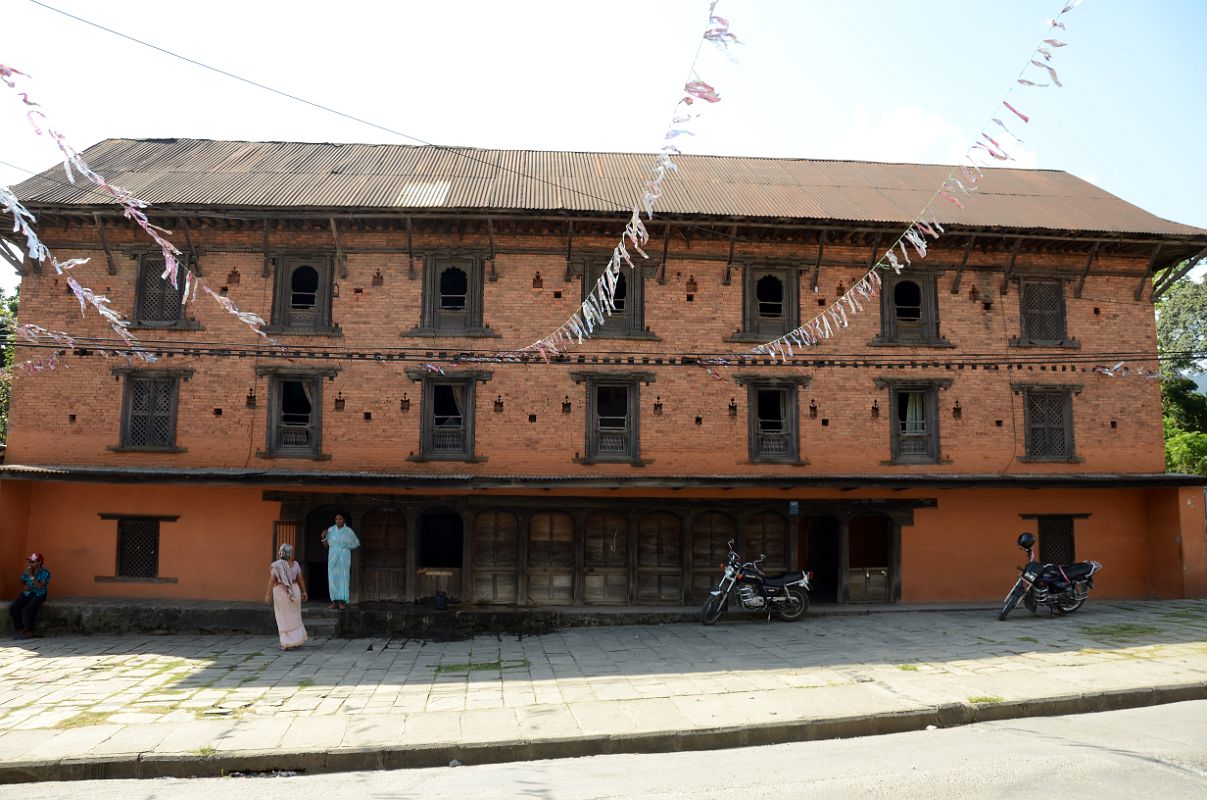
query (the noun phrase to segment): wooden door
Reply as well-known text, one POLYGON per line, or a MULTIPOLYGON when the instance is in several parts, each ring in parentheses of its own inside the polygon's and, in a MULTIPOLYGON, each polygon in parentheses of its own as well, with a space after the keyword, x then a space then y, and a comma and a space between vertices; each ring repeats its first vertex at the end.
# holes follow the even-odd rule
POLYGON ((744 520, 740 552, 745 560, 750 561, 757 559, 763 554, 767 557, 761 566, 766 573, 775 574, 787 571, 788 539, 788 526, 785 518, 773 512, 764 512, 751 515, 744 520))
POLYGON ((628 602, 628 522, 624 515, 612 512, 596 512, 587 518, 584 534, 584 602, 590 604, 622 604, 628 602))
POLYGON ((728 555, 728 541, 736 538, 736 527, 733 519, 727 515, 719 512, 705 512, 694 518, 691 528, 691 583, 689 589, 689 601, 694 602, 702 602, 709 592, 719 581, 728 555))
POLYGON ((364 601, 382 600, 399 601, 406 599, 406 553, 407 535, 405 515, 399 510, 391 508, 379 508, 369 512, 363 517, 358 533, 362 545, 360 598, 364 601))
POLYGON ((472 576, 473 596, 477 602, 491 604, 515 604, 517 600, 518 550, 518 520, 514 514, 498 511, 488 511, 477 514, 474 521, 472 547, 472 576))
POLYGON ((574 549, 574 520, 569 514, 558 512, 539 512, 533 514, 529 525, 527 602, 538 605, 567 605, 573 603, 575 562, 574 549))
POLYGON ((638 523, 637 544, 637 598, 639 603, 681 603, 683 599, 683 541, 682 526, 678 517, 670 513, 660 512, 641 516, 638 523))

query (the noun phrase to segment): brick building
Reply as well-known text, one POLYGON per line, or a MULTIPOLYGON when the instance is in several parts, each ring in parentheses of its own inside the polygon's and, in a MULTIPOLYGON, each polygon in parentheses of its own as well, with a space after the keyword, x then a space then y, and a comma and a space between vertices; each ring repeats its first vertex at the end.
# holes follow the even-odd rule
MULTIPOLYGON (((695 603, 714 579, 728 539, 776 567, 814 571, 814 602, 997 600, 1015 575, 1017 532, 1036 529, 1045 560, 1094 558, 1107 564, 1097 591, 1108 597, 1207 595, 1202 479, 1164 474, 1158 383, 1141 377, 1111 378, 1092 369, 1154 356, 1153 274, 1207 247, 1207 231, 1162 220, 1061 171, 991 170, 967 206, 936 209, 947 233, 899 276, 835 338, 784 363, 732 357, 809 319, 848 289, 929 200, 947 167, 751 158, 683 157, 651 224, 650 258, 625 277, 618 314, 567 359, 519 363, 488 357, 543 337, 569 317, 617 241, 648 156, 391 146, 109 139, 84 153, 96 170, 148 201, 205 284, 266 319, 282 354, 202 295, 188 306, 158 278, 163 257, 102 198, 50 171, 17 187, 58 257, 91 257, 77 276, 134 321, 135 334, 163 352, 151 366, 97 355, 110 332, 92 312, 82 318, 60 275, 24 265, 20 319, 80 335, 66 368, 15 380, 6 463, 0 472, 0 563, 12 565, 29 548, 46 552, 58 595, 257 599, 277 541, 295 541, 316 597, 326 580, 318 534, 342 510, 364 542, 353 561, 353 601, 410 600, 443 590, 468 602, 527 605, 695 603), (703 368, 699 359, 726 354, 730 364, 703 368)), ((17 360, 46 354, 20 346, 17 360)))

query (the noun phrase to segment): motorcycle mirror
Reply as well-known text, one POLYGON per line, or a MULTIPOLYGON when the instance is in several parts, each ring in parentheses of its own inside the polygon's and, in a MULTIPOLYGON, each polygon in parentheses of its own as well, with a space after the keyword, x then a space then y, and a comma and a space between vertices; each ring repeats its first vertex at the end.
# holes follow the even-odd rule
POLYGON ((762 553, 760 553, 760 559, 758 560, 764 560, 766 559, 766 555, 762 553))
POLYGON ((729 540, 728 542, 728 546, 730 550, 732 550, 734 545, 734 540, 729 540))

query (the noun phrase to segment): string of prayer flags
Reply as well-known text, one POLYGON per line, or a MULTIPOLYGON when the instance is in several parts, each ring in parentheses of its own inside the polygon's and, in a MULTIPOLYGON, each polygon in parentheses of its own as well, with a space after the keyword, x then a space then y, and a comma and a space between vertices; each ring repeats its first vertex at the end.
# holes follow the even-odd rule
MULTIPOLYGON (((631 270, 636 269, 633 253, 644 259, 650 258, 644 249, 649 240, 649 234, 641 217, 642 211, 652 220, 655 206, 663 194, 663 184, 678 168, 673 157, 682 154, 675 143, 682 136, 695 135, 687 126, 700 115, 692 110, 698 100, 710 105, 721 101, 718 89, 695 75, 696 65, 693 61, 691 73, 693 77, 685 84, 651 171, 638 202, 632 207, 629 220, 605 267, 575 312, 553 332, 519 350, 500 354, 501 359, 519 359, 534 355, 547 362, 562 355, 575 345, 581 345, 617 311, 616 292, 622 278, 622 266, 631 270)), ((709 24, 703 33, 703 39, 726 53, 730 45, 739 43, 737 37, 729 30, 730 20, 714 15, 717 0, 709 6, 709 24)))
MULTIPOLYGON (((1005 162, 1015 160, 1010 151, 1014 146, 998 134, 988 132, 992 123, 1017 143, 1023 143, 995 114, 986 123, 963 157, 963 163, 953 167, 929 201, 895 241, 889 245, 863 277, 819 314, 785 335, 752 348, 752 352, 783 360, 793 356, 797 350, 814 346, 831 338, 850 325, 852 317, 863 310, 858 298, 869 300, 882 288, 878 270, 889 269, 898 274, 912 266, 910 247, 918 259, 926 259, 932 241, 938 239, 946 231, 936 218, 934 208, 937 201, 943 200, 962 210, 983 176, 982 167, 994 162, 1005 162)), ((1048 34, 1028 59, 1017 81, 1017 85, 1039 88, 1063 85, 1051 64, 1054 48, 1066 47, 1067 43, 1048 34), (1022 76, 1032 67, 1044 71, 1050 83, 1039 83, 1022 76)), ((1056 17, 1047 20, 1049 31, 1056 29, 1067 30, 1062 17, 1080 4, 1081 0, 1070 0, 1056 17)), ((1010 102, 1012 87, 1000 104, 1026 125, 1031 117, 1010 102)))

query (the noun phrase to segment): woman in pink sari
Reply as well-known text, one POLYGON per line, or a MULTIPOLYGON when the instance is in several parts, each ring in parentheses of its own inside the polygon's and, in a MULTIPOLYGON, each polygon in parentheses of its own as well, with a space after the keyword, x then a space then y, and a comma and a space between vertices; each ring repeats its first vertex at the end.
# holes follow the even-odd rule
POLYGON ((270 578, 264 602, 273 604, 276 621, 278 628, 281 649, 288 650, 301 647, 308 637, 301 617, 301 603, 307 599, 307 592, 302 578, 300 565, 293 559, 294 551, 290 544, 282 544, 278 552, 278 560, 271 563, 270 570, 270 578))

